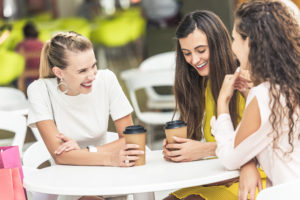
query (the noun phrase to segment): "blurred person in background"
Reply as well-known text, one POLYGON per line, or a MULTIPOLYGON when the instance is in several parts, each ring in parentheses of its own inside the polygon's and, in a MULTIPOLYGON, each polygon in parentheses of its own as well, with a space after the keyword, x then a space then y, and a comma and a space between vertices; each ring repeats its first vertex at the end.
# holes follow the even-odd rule
POLYGON ((177 0, 142 0, 141 3, 143 10, 145 16, 148 21, 149 24, 163 28, 170 26, 172 26, 177 25, 180 19, 180 2, 177 0))
POLYGON ((80 6, 79 7, 77 11, 77 15, 85 18, 89 20, 91 20, 95 17, 100 16, 101 13, 101 9, 100 5, 99 0, 84 0, 80 6))
POLYGON ((12 25, 8 24, 5 24, 1 26, 0 29, 0 45, 8 38, 10 34, 12 29, 12 25))
POLYGON ((18 44, 15 50, 17 52, 24 56, 26 64, 25 65, 25 69, 23 73, 18 79, 18 88, 25 93, 26 93, 27 86, 33 81, 37 79, 38 79, 39 75, 40 55, 43 47, 43 42, 41 42, 38 38, 39 33, 33 22, 28 21, 24 26, 23 28, 24 40, 18 44))

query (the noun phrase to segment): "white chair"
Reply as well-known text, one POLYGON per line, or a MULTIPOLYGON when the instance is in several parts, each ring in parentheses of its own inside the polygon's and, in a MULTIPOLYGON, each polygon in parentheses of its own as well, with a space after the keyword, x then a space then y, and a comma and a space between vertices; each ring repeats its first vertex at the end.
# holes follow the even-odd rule
POLYGON ((42 140, 41 136, 37 128, 31 127, 30 128, 34 136, 37 141, 42 140))
POLYGON ((48 160, 52 159, 51 155, 48 151, 43 141, 44 140, 39 140, 31 145, 24 153, 22 160, 23 162, 23 166, 32 170, 32 169, 36 169, 43 163, 48 160))
MULTIPOLYGON (((152 143, 154 139, 154 135, 152 129, 153 125, 163 125, 167 122, 172 120, 173 115, 173 111, 164 112, 160 111, 155 112, 153 111, 149 111, 141 112, 137 99, 136 92, 138 90, 156 86, 168 86, 172 87, 174 83, 174 77, 170 70, 153 71, 149 72, 143 72, 136 69, 130 69, 132 70, 123 71, 121 74, 121 78, 125 81, 134 110, 138 119, 139 120, 147 125, 148 132, 147 137, 147 142, 153 149, 152 143)), ((176 114, 175 119, 179 118, 176 114)))
POLYGON ((24 94, 24 93, 17 89, 8 87, 0 87, 0 100, 1 98, 0 106, 0 110, 3 111, 8 111, 14 113, 23 115, 27 115, 28 113, 29 107, 29 103, 26 98, 24 94))
MULTIPOLYGON (((34 173, 40 165, 47 161, 49 161, 51 165, 54 162, 43 141, 44 140, 38 140, 38 141, 34 143, 30 146, 27 149, 24 153, 22 160, 23 161, 23 165, 24 177, 28 176, 30 173, 34 173)), ((27 191, 28 196, 30 196, 32 200, 57 200, 58 196, 59 195, 53 195, 42 193, 33 192, 27 191)))
POLYGON ((137 99, 136 92, 137 90, 151 87, 160 86, 173 86, 174 82, 174 77, 170 71, 171 70, 166 70, 146 72, 141 71, 134 69, 129 70, 121 72, 121 78, 125 81, 129 94, 130 98, 138 119, 147 124, 154 125, 160 125, 164 124, 168 121, 172 120, 173 111, 169 112, 153 112, 151 111, 141 112, 137 99))
MULTIPOLYGON (((175 76, 175 68, 176 56, 174 51, 170 51, 170 52, 161 53, 150 57, 144 60, 139 67, 139 70, 143 72, 160 71, 170 71, 170 76, 175 76)), ((157 93, 153 87, 148 87, 145 89, 148 97, 147 106, 150 109, 174 109, 175 107, 175 100, 174 95, 170 94, 165 95, 157 93)))
POLYGON ((300 179, 294 181, 285 183, 271 187, 267 188, 263 190, 258 194, 256 199, 259 200, 299 200, 300 198, 299 187, 300 189, 300 179))
POLYGON ((0 111, 0 129, 12 132, 15 134, 13 138, 4 139, 0 139, 0 146, 16 145, 19 146, 20 155, 22 156, 22 152, 26 134, 27 129, 26 120, 25 116, 19 115, 15 113, 0 111))

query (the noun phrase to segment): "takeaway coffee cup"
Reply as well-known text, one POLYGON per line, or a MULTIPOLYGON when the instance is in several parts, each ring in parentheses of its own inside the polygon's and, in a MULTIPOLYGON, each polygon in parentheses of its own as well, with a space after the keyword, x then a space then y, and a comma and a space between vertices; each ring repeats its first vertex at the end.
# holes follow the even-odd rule
POLYGON ((139 125, 135 125, 131 126, 127 126, 124 131, 123 133, 124 133, 126 144, 135 144, 139 145, 139 150, 145 151, 143 155, 139 155, 139 159, 135 162, 135 166, 141 165, 145 165, 145 158, 146 150, 145 152, 146 136, 146 130, 143 126, 139 125))
POLYGON ((170 144, 175 142, 173 138, 173 136, 179 137, 182 138, 187 138, 187 126, 183 121, 179 120, 174 120, 176 121, 171 121, 166 123, 165 127, 165 131, 167 142, 170 144))

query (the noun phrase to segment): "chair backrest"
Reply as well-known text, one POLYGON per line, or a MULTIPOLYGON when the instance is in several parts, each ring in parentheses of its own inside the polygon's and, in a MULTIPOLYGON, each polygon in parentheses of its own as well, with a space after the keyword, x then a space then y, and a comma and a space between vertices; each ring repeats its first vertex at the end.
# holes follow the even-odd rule
MULTIPOLYGON (((162 70, 167 71, 169 70, 172 74, 174 77, 175 75, 175 71, 176 55, 174 51, 170 51, 170 52, 161 53, 150 57, 146 59, 140 64, 139 69, 139 70, 143 72, 160 71, 162 70)), ((153 87, 148 87, 145 89, 148 97, 150 101, 174 101, 174 95, 161 95, 156 92, 153 87)))
POLYGON ((52 160, 50 159, 52 158, 45 145, 42 139, 29 146, 28 149, 24 152, 23 159, 23 166, 30 168, 36 169, 43 163, 48 160, 52 160))
POLYGON ((258 194, 256 199, 259 200, 275 200, 273 199, 280 200, 285 200, 287 199, 292 200, 296 200, 300 199, 300 195, 299 191, 300 185, 300 179, 294 181, 285 183, 271 187, 267 188, 263 190, 258 194))
POLYGON ((34 127, 30 127, 31 130, 34 136, 37 141, 42 140, 41 136, 38 129, 34 127))
POLYGON ((136 93, 135 92, 140 89, 145 88, 157 86, 173 86, 174 84, 174 77, 171 71, 169 70, 153 71, 149 72, 145 72, 135 69, 131 69, 133 70, 128 70, 124 71, 121 73, 121 77, 125 82, 135 111, 138 116, 142 113, 141 112, 137 101, 136 93))
MULTIPOLYGON (((13 51, 3 50, 5 49, 0 49, 1 53, 0 51, 0 85, 7 85, 11 83, 14 80, 21 75, 25 67, 25 59, 19 54, 13 51)), ((0 45, 3 46, 4 44, 0 45)), ((11 33, 10 36, 12 35, 11 33)))
POLYGON ((29 104, 24 94, 24 93, 17 89, 8 87, 0 87, 0 100, 1 98, 0 105, 0 110, 3 111, 8 111, 24 115, 28 114, 29 104))
POLYGON ((151 71, 170 70, 175 70, 176 59, 176 55, 174 51, 169 51, 171 52, 166 52, 155 55, 150 57, 146 59, 140 64, 139 69, 142 71, 147 71, 147 72, 151 71))
POLYGON ((26 120, 25 116, 16 114, 14 113, 2 111, 0 111, 0 129, 16 133, 12 139, 0 139, 0 146, 9 145, 18 145, 19 147, 21 157, 22 155, 22 151, 24 143, 27 130, 26 120))

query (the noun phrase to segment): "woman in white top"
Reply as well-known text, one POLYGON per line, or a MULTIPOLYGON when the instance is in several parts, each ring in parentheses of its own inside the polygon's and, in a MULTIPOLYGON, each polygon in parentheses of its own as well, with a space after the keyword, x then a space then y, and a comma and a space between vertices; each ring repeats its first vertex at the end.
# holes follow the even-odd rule
MULTIPOLYGON (((212 120, 214 134, 217 141, 217 148, 216 153, 226 168, 231 169, 238 169, 246 163, 255 158, 262 167, 268 178, 268 185, 274 185, 300 178, 300 143, 299 139, 300 129, 300 29, 298 23, 291 15, 285 5, 278 1, 262 0, 255 0, 243 3, 236 12, 234 28, 232 33, 233 41, 232 48, 240 62, 240 67, 244 69, 249 69, 251 79, 254 84, 247 97, 246 108, 243 117, 239 126, 234 130, 230 117, 228 107, 234 89, 240 89, 239 70, 232 75, 227 75, 224 80, 222 88, 218 98, 218 117, 217 121, 212 120)), ((243 194, 239 199, 247 199, 247 194, 243 194)))
POLYGON ((125 145, 125 141, 122 133, 125 127, 133 124, 131 116, 132 108, 121 88, 115 75, 110 70, 101 70, 97 71, 96 60, 91 42, 86 38, 74 32, 68 32, 55 34, 43 47, 41 58, 40 73, 40 79, 32 83, 28 89, 28 96, 30 103, 30 109, 28 117, 28 122, 29 126, 37 127, 50 153, 57 164, 76 165, 92 165, 121 166, 126 167, 133 166, 139 155, 145 153, 138 150, 138 145, 130 144, 125 145), (105 144, 109 115, 111 115, 120 139, 111 143, 105 144))

